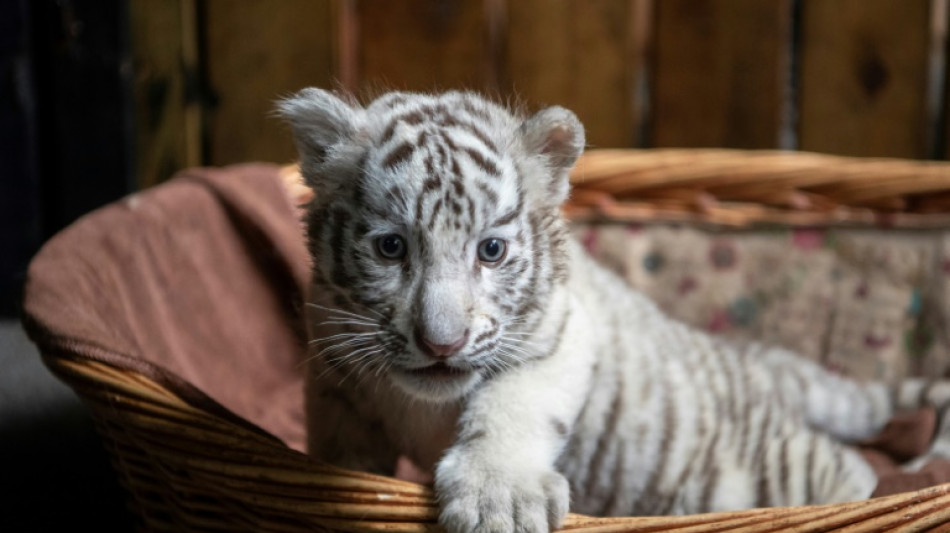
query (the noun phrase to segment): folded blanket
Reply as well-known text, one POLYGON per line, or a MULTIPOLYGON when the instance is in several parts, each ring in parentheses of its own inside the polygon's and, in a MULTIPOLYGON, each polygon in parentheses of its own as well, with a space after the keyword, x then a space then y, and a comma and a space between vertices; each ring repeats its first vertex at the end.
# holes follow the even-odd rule
POLYGON ((87 216, 50 240, 30 265, 24 301, 25 327, 43 352, 63 353, 62 346, 76 347, 66 357, 93 356, 120 367, 135 369, 178 393, 189 402, 217 415, 257 425, 298 450, 305 446, 302 391, 302 360, 306 340, 300 311, 309 273, 309 261, 296 211, 278 178, 277 165, 243 165, 221 169, 194 169, 183 172, 168 183, 110 205, 87 216))

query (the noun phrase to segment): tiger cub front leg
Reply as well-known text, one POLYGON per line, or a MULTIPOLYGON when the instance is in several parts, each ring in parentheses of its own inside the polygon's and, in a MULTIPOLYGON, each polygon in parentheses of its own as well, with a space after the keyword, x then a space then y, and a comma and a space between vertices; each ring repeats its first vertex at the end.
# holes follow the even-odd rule
POLYGON ((481 398, 484 404, 509 404, 505 409, 495 408, 489 416, 489 408, 477 409, 462 420, 459 438, 436 467, 435 486, 442 508, 440 522, 451 533, 474 532, 546 532, 559 527, 569 508, 569 482, 553 468, 556 456, 564 442, 566 428, 556 414, 537 409, 524 409, 525 403, 498 393, 494 398, 481 398))
POLYGON ((568 481, 555 468, 555 463, 565 444, 583 397, 577 393, 589 378, 589 369, 582 367, 584 357, 569 357, 563 352, 522 367, 485 384, 469 401, 459 421, 458 438, 436 466, 435 487, 442 508, 440 522, 450 533, 473 532, 546 532, 559 527, 568 511, 570 498, 568 481))

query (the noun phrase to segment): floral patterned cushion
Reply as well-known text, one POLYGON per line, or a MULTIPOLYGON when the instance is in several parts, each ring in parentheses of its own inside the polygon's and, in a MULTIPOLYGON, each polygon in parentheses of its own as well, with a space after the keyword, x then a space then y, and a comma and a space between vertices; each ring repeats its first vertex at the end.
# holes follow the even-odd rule
POLYGON ((577 235, 592 254, 654 300, 671 315, 708 331, 741 340, 759 340, 793 349, 841 373, 860 378, 893 380, 909 375, 944 376, 950 366, 950 340, 945 333, 950 316, 950 231, 902 231, 851 229, 786 229, 743 231, 706 230, 683 226, 602 224, 576 226, 577 235))

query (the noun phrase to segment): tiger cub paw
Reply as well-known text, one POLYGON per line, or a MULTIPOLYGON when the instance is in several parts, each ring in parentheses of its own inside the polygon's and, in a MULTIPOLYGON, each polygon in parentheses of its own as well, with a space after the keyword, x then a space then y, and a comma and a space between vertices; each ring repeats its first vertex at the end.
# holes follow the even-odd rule
POLYGON ((475 461, 461 454, 450 452, 438 466, 435 486, 441 506, 440 523, 450 533, 505 533, 509 532, 530 533, 545 533, 560 527, 569 507, 569 488, 567 480, 559 473, 551 469, 509 468, 503 469, 475 461))

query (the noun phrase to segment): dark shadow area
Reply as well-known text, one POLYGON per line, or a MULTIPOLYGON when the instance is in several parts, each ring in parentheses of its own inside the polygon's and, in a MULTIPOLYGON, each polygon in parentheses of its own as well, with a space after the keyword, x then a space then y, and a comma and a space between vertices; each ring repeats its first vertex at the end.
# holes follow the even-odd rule
POLYGON ((81 526, 100 532, 125 532, 134 530, 133 518, 125 506, 125 496, 88 412, 71 390, 55 379, 43 365, 35 348, 27 339, 17 323, 0 321, 0 424, 0 519, 0 530, 8 532, 65 531, 81 526))
POLYGON ((0 493, 4 506, 2 515, 3 530, 8 532, 49 531, 66 531, 82 525, 101 532, 125 532, 134 530, 133 519, 125 507, 123 493, 88 414, 78 403, 65 402, 44 406, 45 415, 0 420, 0 493))

